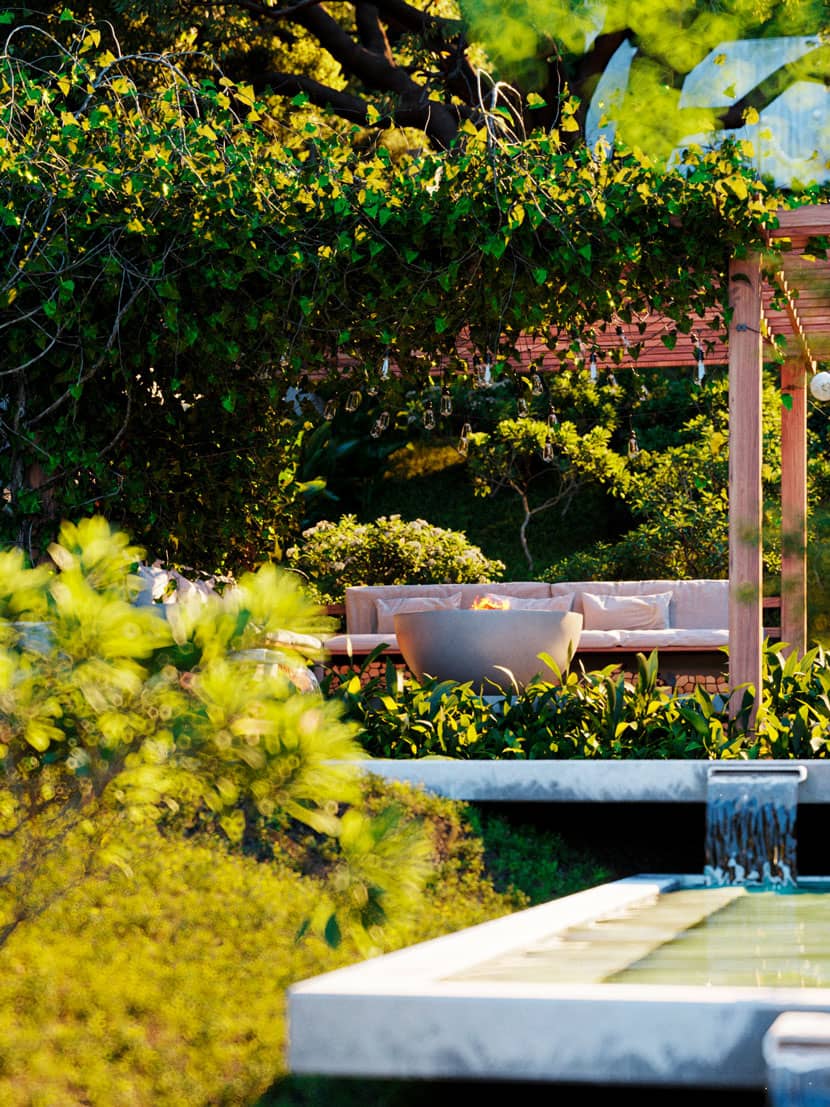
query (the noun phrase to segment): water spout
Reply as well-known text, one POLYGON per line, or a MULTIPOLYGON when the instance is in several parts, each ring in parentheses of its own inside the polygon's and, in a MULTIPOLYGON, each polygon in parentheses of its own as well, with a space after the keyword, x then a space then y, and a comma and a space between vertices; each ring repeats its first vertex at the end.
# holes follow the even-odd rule
POLYGON ((808 776, 804 766, 761 766, 754 762, 712 767, 708 774, 704 878, 708 885, 749 884, 776 887, 796 886, 797 878, 795 824, 798 786, 808 776))

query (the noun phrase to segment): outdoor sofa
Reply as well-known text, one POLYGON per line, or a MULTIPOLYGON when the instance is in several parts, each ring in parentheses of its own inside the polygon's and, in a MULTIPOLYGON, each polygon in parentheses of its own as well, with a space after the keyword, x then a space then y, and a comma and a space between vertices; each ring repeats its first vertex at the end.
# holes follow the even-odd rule
MULTIPOLYGON (((401 659, 394 628, 394 615, 399 612, 444 607, 470 608, 484 597, 495 597, 493 605, 506 597, 511 608, 573 610, 583 615, 583 625, 574 660, 589 670, 615 664, 628 671, 636 669, 636 654, 658 650, 662 678, 671 684, 678 673, 723 677, 727 670, 728 624, 728 581, 724 579, 548 582, 527 581, 472 584, 377 585, 346 588, 342 631, 323 641, 333 663, 358 660, 380 647, 383 655, 401 659)), ((764 631, 770 637, 777 637, 777 629, 771 626, 764 631)), ((765 601, 766 608, 780 605, 777 598, 765 601)))

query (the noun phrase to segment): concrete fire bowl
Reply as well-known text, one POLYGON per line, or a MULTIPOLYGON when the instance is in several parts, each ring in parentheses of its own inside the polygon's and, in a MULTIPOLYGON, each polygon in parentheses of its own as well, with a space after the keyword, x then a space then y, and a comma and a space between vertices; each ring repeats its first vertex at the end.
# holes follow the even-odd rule
POLYGON ((505 687, 512 684, 511 676, 521 687, 538 677, 555 683, 557 675, 538 655, 548 654, 562 673, 566 672, 577 645, 582 627, 582 615, 573 612, 526 610, 477 610, 441 609, 397 614, 394 618, 395 633, 401 653, 413 675, 421 681, 427 676, 464 683, 469 682, 485 690, 487 685, 505 687))

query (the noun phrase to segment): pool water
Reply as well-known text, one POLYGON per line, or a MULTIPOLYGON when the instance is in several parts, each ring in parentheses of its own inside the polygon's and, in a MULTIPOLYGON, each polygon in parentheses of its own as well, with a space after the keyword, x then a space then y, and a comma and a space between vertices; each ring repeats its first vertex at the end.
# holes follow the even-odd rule
POLYGON ((628 909, 599 917, 591 922, 563 929, 522 949, 517 949, 444 978, 449 981, 515 981, 551 984, 620 983, 624 984, 823 988, 830 987, 830 898, 826 886, 805 882, 786 889, 766 890, 744 886, 684 888, 656 895, 628 909))

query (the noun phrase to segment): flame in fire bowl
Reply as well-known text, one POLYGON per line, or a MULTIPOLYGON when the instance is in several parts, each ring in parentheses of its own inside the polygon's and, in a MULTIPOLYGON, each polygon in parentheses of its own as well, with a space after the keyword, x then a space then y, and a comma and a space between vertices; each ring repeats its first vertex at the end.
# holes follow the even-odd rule
POLYGON ((394 625, 399 648, 411 672, 421 681, 427 676, 464 683, 471 682, 477 687, 488 685, 509 686, 513 680, 522 687, 538 676, 550 682, 558 681, 557 673, 538 655, 547 653, 564 675, 567 670, 577 645, 582 627, 582 615, 574 612, 527 610, 506 610, 440 609, 395 614, 394 625))

